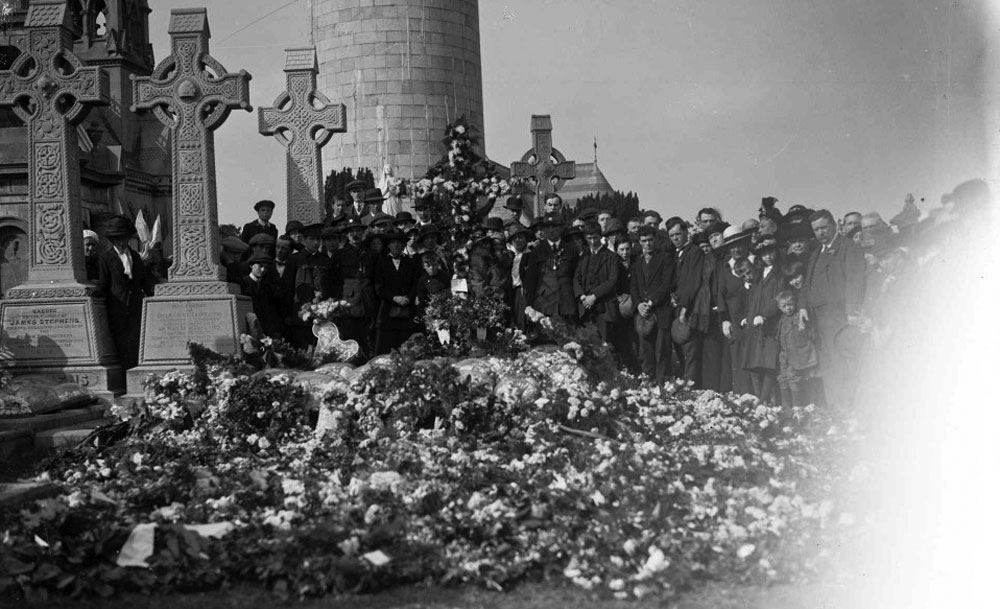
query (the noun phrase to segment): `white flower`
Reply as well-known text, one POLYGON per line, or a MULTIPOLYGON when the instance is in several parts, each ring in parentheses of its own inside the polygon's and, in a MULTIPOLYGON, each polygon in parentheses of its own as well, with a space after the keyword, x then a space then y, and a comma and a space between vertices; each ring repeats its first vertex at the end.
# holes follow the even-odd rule
POLYGON ((629 539, 624 543, 623 548, 627 555, 631 555, 635 553, 637 549, 637 544, 633 539, 629 539))
POLYGON ((741 559, 745 559, 751 555, 756 549, 754 544, 743 544, 737 551, 737 556, 741 559))
POLYGON ((366 511, 364 517, 364 521, 366 525, 371 525, 377 520, 380 513, 382 509, 379 504, 372 504, 366 511))

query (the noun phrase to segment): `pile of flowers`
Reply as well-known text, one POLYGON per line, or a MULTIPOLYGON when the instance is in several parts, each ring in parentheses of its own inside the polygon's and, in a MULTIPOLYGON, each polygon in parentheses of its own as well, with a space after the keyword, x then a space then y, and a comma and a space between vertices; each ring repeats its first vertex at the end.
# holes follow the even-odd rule
POLYGON ((317 299, 311 302, 304 303, 299 311, 299 315, 302 320, 307 322, 311 321, 315 322, 334 321, 349 313, 352 305, 347 301, 330 298, 323 300, 317 299))
POLYGON ((108 596, 117 592, 207 589, 241 581, 262 582, 279 595, 300 597, 373 591, 407 583, 480 585, 502 590, 521 581, 560 578, 611 597, 669 596, 706 581, 790 582, 813 574, 855 521, 832 497, 860 471, 844 464, 856 438, 852 424, 810 408, 784 409, 759 403, 755 398, 696 391, 680 381, 657 386, 624 375, 602 382, 582 366, 581 344, 544 346, 505 357, 419 359, 406 349, 356 368, 341 363, 312 373, 287 370, 248 371, 238 362, 201 354, 195 373, 174 372, 148 384, 145 404, 135 407, 114 441, 88 442, 45 465, 43 478, 62 485, 63 493, 0 515, 0 595, 41 599, 52 593, 108 596), (155 524, 151 548, 136 557, 134 537, 155 524), (319 402, 319 432, 309 405, 319 402))

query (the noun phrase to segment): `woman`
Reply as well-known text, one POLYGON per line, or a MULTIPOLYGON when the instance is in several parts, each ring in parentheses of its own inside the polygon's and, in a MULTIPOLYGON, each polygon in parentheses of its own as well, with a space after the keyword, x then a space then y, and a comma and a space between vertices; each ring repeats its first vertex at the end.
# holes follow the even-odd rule
POLYGON ((630 371, 637 374, 640 372, 636 354, 638 350, 637 337, 633 325, 634 307, 630 294, 631 278, 631 269, 633 261, 633 251, 632 244, 626 239, 619 239, 614 249, 619 259, 620 264, 619 283, 617 289, 620 310, 622 318, 614 334, 616 338, 614 347, 620 355, 623 365, 630 371))
POLYGON ((754 249, 758 264, 751 282, 746 317, 742 323, 748 329, 747 338, 745 367, 750 373, 754 394, 763 401, 775 403, 778 363, 778 353, 777 330, 781 313, 775 298, 783 287, 784 277, 778 264, 778 246, 775 239, 764 236, 754 249))

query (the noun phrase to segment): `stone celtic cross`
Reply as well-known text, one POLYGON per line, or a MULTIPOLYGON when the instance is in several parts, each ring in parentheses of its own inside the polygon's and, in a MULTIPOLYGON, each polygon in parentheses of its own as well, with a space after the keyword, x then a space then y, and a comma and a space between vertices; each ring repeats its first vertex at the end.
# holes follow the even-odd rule
POLYGON ((531 126, 533 147, 524 154, 519 162, 511 162, 511 176, 521 178, 531 178, 536 183, 536 198, 535 213, 540 214, 545 196, 558 190, 566 180, 575 178, 575 161, 567 161, 562 153, 552 147, 552 125, 550 115, 531 115, 531 126))
POLYGON ((26 20, 28 46, 7 71, 0 71, 0 106, 9 106, 27 126, 29 147, 28 160, 30 220, 30 252, 27 283, 14 290, 25 293, 55 282, 80 285, 86 282, 82 245, 82 223, 80 199, 80 163, 76 125, 83 121, 92 106, 109 104, 109 87, 107 74, 100 67, 86 67, 72 52, 73 40, 69 12, 64 0, 35 0, 30 4, 26 20))
POLYGON ((223 124, 234 107, 252 111, 249 101, 249 83, 251 76, 245 71, 229 74, 220 63, 209 55, 209 30, 206 8, 172 10, 169 28, 172 53, 160 62, 149 77, 131 77, 133 81, 133 111, 152 111, 159 120, 171 130, 172 160, 172 203, 174 263, 169 269, 169 284, 217 282, 224 280, 224 270, 219 263, 219 244, 213 131, 223 124))
POLYGON ((273 137, 286 147, 287 165, 287 221, 297 220, 307 225, 321 221, 323 214, 323 181, 321 149, 335 133, 346 132, 346 107, 342 104, 334 104, 316 89, 317 61, 314 47, 286 49, 286 90, 277 97, 273 107, 259 109, 259 133, 273 137))

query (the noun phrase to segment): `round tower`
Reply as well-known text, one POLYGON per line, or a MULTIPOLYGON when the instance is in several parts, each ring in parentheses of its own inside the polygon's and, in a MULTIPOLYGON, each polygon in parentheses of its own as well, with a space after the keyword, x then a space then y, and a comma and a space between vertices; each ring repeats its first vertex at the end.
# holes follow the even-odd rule
POLYGON ((389 165, 397 177, 418 178, 445 153, 441 142, 447 124, 463 115, 479 134, 480 150, 484 150, 482 86, 478 0, 311 0, 312 33, 319 60, 318 90, 346 106, 348 132, 333 139, 323 151, 325 172, 346 167, 368 167, 380 178, 384 166, 389 165))

